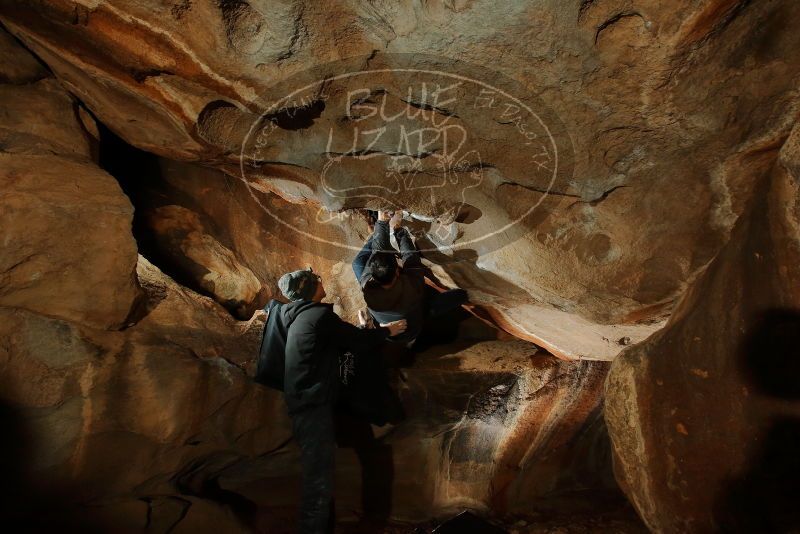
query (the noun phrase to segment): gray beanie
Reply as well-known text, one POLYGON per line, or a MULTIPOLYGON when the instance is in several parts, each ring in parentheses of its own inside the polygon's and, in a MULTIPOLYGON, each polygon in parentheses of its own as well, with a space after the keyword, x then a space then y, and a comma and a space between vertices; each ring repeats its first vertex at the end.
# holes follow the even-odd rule
POLYGON ((318 277, 310 268, 306 270, 299 270, 282 275, 278 282, 278 286, 283 295, 290 301, 307 300, 311 300, 316 292, 318 283, 318 277))

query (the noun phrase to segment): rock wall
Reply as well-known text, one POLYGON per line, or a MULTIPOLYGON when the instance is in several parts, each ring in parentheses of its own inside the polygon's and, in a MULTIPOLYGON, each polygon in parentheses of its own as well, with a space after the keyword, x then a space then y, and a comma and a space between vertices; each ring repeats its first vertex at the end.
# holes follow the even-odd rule
MULTIPOLYGON (((4 112, 2 116, 2 221, 5 233, 0 280, 2 421, 7 437, 0 455, 5 476, 0 487, 3 516, 36 529, 143 531, 283 531, 282 505, 293 518, 299 467, 281 395, 249 380, 263 322, 252 317, 254 308, 274 296, 275 274, 310 263, 325 274, 338 311, 351 319, 362 300, 348 263, 331 257, 291 234, 278 233, 242 183, 215 169, 121 148, 113 136, 24 47, 2 32, 4 112), (139 253, 140 248, 171 272, 174 279, 139 253)), ((526 511, 530 499, 590 488, 613 488, 601 409, 606 362, 561 362, 524 341, 484 341, 498 337, 497 332, 473 317, 458 346, 427 353, 403 376, 401 391, 410 419, 379 440, 381 451, 391 451, 376 473, 393 518, 421 522, 469 506, 492 514, 526 511)), ((338 461, 340 513, 362 513, 364 493, 376 490, 362 451, 343 444, 338 461)), ((340 227, 320 223, 321 210, 313 205, 293 204, 267 190, 262 197, 312 231, 361 243, 368 233, 366 218, 353 211, 340 227)))
MULTIPOLYGON (((167 158, 202 162, 242 179, 238 160, 251 125, 282 93, 281 81, 331 73, 311 67, 347 58, 359 68, 395 68, 402 61, 415 67, 456 65, 456 58, 478 66, 481 81, 501 87, 509 79, 555 128, 562 154, 573 154, 550 181, 538 177, 536 164, 524 159, 508 131, 516 125, 500 113, 492 120, 467 109, 436 111, 458 117, 458 126, 480 145, 482 178, 472 201, 482 216, 471 222, 454 222, 464 244, 487 227, 501 227, 526 206, 539 206, 523 226, 525 235, 494 251, 456 243, 450 262, 439 263, 468 289, 480 290, 487 279, 503 293, 478 292, 506 327, 563 357, 611 359, 622 347, 615 340, 626 336, 637 342, 656 330, 678 294, 720 248, 752 192, 751 183, 770 166, 770 149, 786 136, 794 119, 798 56, 795 33, 786 25, 795 15, 795 2, 777 0, 755 4, 726 0, 636 3, 628 0, 517 3, 506 7, 489 1, 382 4, 368 7, 341 2, 188 2, 154 3, 131 0, 76 2, 55 0, 23 6, 10 0, 0 4, 0 16, 8 29, 25 42, 92 113, 130 144, 167 158), (606 326, 644 323, 623 332, 606 326)), ((326 109, 308 101, 299 116, 269 115, 274 135, 247 179, 289 200, 334 210, 365 205, 356 198, 332 199, 320 188, 328 134, 346 145, 348 133, 332 100, 326 109)), ((350 187, 368 186, 376 172, 382 174, 394 161, 382 146, 372 158, 343 161, 350 187)), ((371 85, 386 87, 389 98, 402 98, 402 81, 377 74, 371 85)), ((412 194, 405 201, 424 213, 434 208, 412 194)), ((332 80, 331 95, 347 87, 332 80)))
MULTIPOLYGON (((262 211, 241 183, 216 170, 202 166, 155 158, 157 178, 143 187, 137 185, 139 232, 149 243, 143 244, 171 274, 195 289, 210 296, 241 319, 249 318, 271 298, 278 298, 277 279, 285 272, 310 266, 325 276, 326 290, 341 315, 355 322, 355 312, 364 304, 348 258, 331 258, 321 253, 314 243, 291 232, 281 232, 271 217, 262 211)), ((310 206, 290 204, 273 193, 264 193, 265 201, 299 227, 325 237, 363 242, 369 234, 366 217, 357 213, 348 214, 345 225, 335 226, 320 223, 319 218, 325 214, 310 206)))
POLYGON ((8 34, 3 32, 0 70, 5 81, 0 87, 3 96, 0 115, 0 185, 4 194, 0 215, 5 233, 3 252, 0 262, 0 306, 25 308, 47 315, 100 328, 118 328, 123 326, 141 292, 135 277, 137 250, 130 228, 133 209, 114 178, 91 163, 97 142, 91 135, 94 124, 80 105, 46 70, 43 66, 8 34), (75 228, 86 228, 86 232, 76 232, 75 228))
POLYGON ((613 441, 618 479, 650 528, 655 532, 752 531, 791 531, 800 525, 795 507, 799 496, 794 481, 800 472, 794 458, 800 432, 800 392, 796 382, 800 292, 800 253, 798 173, 800 131, 796 128, 780 149, 773 170, 756 183, 758 194, 745 216, 740 219, 728 244, 683 299, 665 329, 641 345, 628 349, 613 363, 607 386, 607 419, 613 441))
MULTIPOLYGON (((800 8, 793 0, 679 0, 667 3, 620 0, 551 0, 505 4, 481 0, 384 3, 268 1, 0 0, 0 106, 0 222, 4 230, 0 269, 0 351, 1 415, 11 437, 0 453, 7 476, 2 485, 4 513, 36 518, 38 509, 59 507, 34 526, 142 530, 250 529, 260 525, 259 507, 292 505, 297 463, 281 398, 248 379, 262 324, 245 320, 275 294, 275 280, 285 271, 312 265, 324 277, 338 313, 351 320, 363 304, 348 264, 369 231, 362 208, 377 209, 388 201, 375 191, 396 183, 393 200, 417 215, 411 226, 439 283, 468 290, 476 315, 560 358, 561 362, 524 341, 487 339, 424 354, 407 373, 403 395, 412 417, 379 441, 392 451, 392 512, 397 519, 422 520, 466 506, 497 514, 523 512, 536 500, 566 492, 610 488, 601 386, 611 359, 606 411, 617 479, 651 530, 665 532, 793 528, 795 461, 785 444, 797 442, 797 390, 792 383, 798 294, 797 88, 800 77, 800 36, 792 26, 800 8), (381 129, 391 121, 400 137, 360 136, 381 129), (442 85, 456 73, 464 78, 447 100, 442 85), (517 113, 525 107, 539 122, 531 131, 517 113), (294 100, 280 100, 306 82, 311 89, 294 100), (462 136, 453 153, 451 131, 462 136)), ((340 506, 352 512, 362 507, 358 453, 339 452, 340 506)))
MULTIPOLYGON (((76 528, 106 528, 116 523, 123 530, 154 521, 159 512, 151 508, 160 500, 181 492, 172 477, 195 458, 223 451, 233 457, 249 457, 282 445, 290 436, 285 410, 278 394, 255 385, 239 367, 258 345, 258 326, 251 336, 208 300, 183 290, 140 256, 138 275, 147 295, 145 316, 125 331, 107 331, 34 313, 20 308, 2 308, 4 347, 0 352, 3 386, 3 422, 8 440, 19 454, 4 455, 3 461, 17 476, 2 480, 4 518, 24 518, 31 528, 55 528, 72 525, 76 528), (81 514, 80 509, 88 503, 99 513, 81 514), (114 509, 121 502, 126 502, 132 514, 114 509)), ((193 502, 183 499, 183 515, 193 502)))
POLYGON ((170 479, 192 459, 220 451, 236 457, 252 456, 283 444, 290 436, 283 404, 277 394, 253 384, 241 368, 250 362, 261 338, 259 323, 239 323, 212 301, 178 285, 139 254, 131 229, 133 207, 115 179, 96 165, 97 130, 89 113, 23 48, 4 32, 0 41, 3 79, 2 150, 0 157, 0 218, 4 232, 0 269, 0 312, 2 316, 0 356, 1 412, 5 438, 2 448, 2 515, 12 523, 22 517, 31 530, 66 527, 86 530, 114 525, 119 532, 158 523, 191 525, 196 516, 230 526, 239 520, 213 501, 185 494, 170 506, 159 506, 179 491, 170 479), (86 503, 92 503, 88 514, 81 512, 86 503))

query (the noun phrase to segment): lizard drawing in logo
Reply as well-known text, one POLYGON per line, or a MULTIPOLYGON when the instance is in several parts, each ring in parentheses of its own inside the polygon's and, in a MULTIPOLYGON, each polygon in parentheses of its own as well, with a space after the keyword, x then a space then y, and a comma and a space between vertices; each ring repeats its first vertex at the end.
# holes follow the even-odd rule
POLYGON ((466 205, 469 191, 483 183, 485 166, 477 149, 470 147, 466 128, 451 116, 409 99, 395 98, 393 103, 396 109, 399 101, 405 106, 386 115, 386 92, 378 112, 359 115, 353 111, 362 111, 375 100, 362 99, 349 103, 348 110, 352 129, 330 128, 326 152, 327 160, 322 168, 321 181, 324 193, 344 206, 376 206, 382 209, 411 211, 416 218, 432 223, 428 235, 440 244, 451 244, 456 236, 456 220, 466 205), (335 148, 344 138, 348 144, 345 150, 335 148))

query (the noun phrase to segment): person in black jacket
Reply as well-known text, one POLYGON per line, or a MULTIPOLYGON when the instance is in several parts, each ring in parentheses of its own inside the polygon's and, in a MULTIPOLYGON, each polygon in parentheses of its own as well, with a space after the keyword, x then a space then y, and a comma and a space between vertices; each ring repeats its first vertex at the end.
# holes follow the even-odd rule
POLYGON ((303 474, 303 488, 300 515, 299 531, 304 534, 331 532, 333 527, 333 475, 335 444, 333 409, 338 387, 338 366, 340 354, 348 350, 361 352, 377 348, 387 337, 401 334, 406 328, 405 321, 390 322, 375 329, 360 329, 344 321, 333 312, 332 305, 320 302, 326 295, 321 279, 309 269, 288 273, 282 276, 278 283, 280 290, 290 303, 283 304, 273 300, 266 307, 268 315, 257 366, 256 382, 283 390, 292 423, 294 437, 300 449, 303 474))
POLYGON ((373 233, 352 263, 353 271, 361 287, 370 314, 379 323, 406 319, 407 330, 399 336, 392 336, 392 341, 411 346, 420 334, 427 318, 441 315, 459 307, 467 302, 467 293, 462 289, 454 289, 438 294, 426 287, 425 280, 426 269, 407 229, 401 226, 402 212, 379 211, 373 233), (397 260, 398 251, 391 246, 390 237, 391 232, 395 237, 399 247, 400 265, 397 260))

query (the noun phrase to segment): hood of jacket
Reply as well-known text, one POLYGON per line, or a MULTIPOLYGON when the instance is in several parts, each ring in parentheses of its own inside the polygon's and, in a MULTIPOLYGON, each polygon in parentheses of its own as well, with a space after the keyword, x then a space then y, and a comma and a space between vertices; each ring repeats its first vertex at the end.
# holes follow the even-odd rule
POLYGON ((281 305, 278 309, 278 320, 287 328, 293 323, 296 318, 306 310, 321 306, 332 308, 333 304, 328 304, 307 300, 300 300, 281 305))

